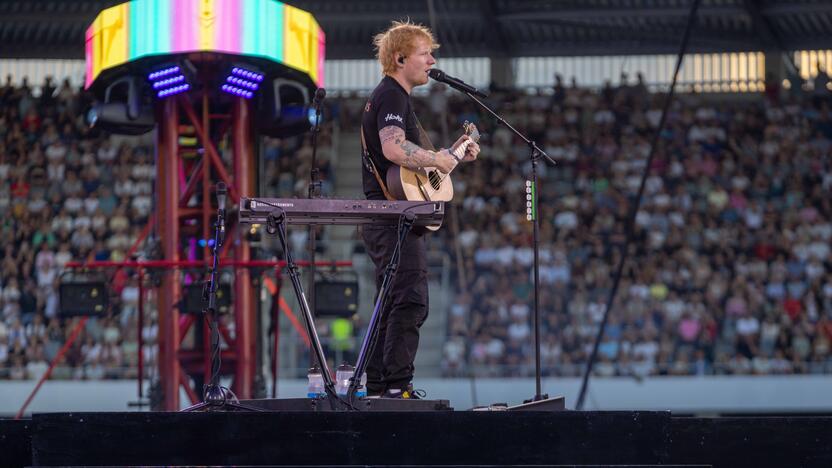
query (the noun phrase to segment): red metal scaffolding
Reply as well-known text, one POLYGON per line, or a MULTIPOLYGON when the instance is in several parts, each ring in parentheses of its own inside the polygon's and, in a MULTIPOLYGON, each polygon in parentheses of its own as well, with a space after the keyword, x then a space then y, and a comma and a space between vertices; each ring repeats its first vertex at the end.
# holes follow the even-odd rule
MULTIPOLYGON (((161 244, 162 260, 176 262, 193 257, 193 248, 188 239, 210 239, 216 209, 212 202, 214 185, 223 181, 229 188, 230 206, 238 203, 240 196, 254 196, 254 170, 253 137, 248 100, 233 97, 230 113, 212 113, 208 91, 193 96, 184 94, 162 101, 158 108, 157 157, 157 207, 156 232, 161 244), (184 129, 195 133, 199 142, 198 158, 184 160, 181 143, 184 129), (229 136, 231 141, 231 173, 221 158, 216 142, 229 136), (198 101, 196 107, 191 99, 198 101)), ((209 374, 208 337, 204 335, 202 348, 182 349, 182 341, 197 320, 180 320, 176 305, 182 300, 183 271, 175 267, 163 271, 157 299, 159 334, 159 372, 164 403, 162 409, 171 411, 180 409, 179 388, 183 388, 193 403, 200 400, 201 389, 194 389, 189 376, 201 374, 205 379, 209 374)), ((251 277, 248 268, 235 269, 234 284, 234 333, 221 324, 221 332, 229 350, 223 353, 224 361, 233 364, 233 391, 241 398, 253 398, 256 363, 255 354, 255 311, 251 277)), ((247 262, 250 258, 250 245, 239 237, 234 218, 230 217, 227 230, 228 238, 221 251, 220 261, 247 262)), ((207 259, 211 255, 209 246, 203 242, 202 256, 207 259)))

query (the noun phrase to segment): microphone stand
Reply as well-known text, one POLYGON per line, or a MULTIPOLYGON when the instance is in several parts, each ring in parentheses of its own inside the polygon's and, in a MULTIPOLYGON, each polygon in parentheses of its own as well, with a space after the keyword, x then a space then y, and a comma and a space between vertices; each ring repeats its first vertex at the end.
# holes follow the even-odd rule
MULTIPOLYGON (((313 100, 313 104, 315 107, 315 122, 311 130, 311 136, 312 154, 310 174, 310 182, 308 188, 308 199, 320 198, 321 194, 321 183, 318 178, 319 172, 316 164, 317 142, 317 136, 320 130, 320 123, 322 112, 321 106, 326 93, 325 88, 318 88, 315 93, 313 100)), ((316 273, 316 229, 315 225, 310 224, 308 228, 308 241, 310 261, 309 268, 310 273, 307 288, 309 292, 309 304, 312 316, 316 315, 315 285, 316 273)), ((318 362, 318 366, 323 369, 322 363, 318 362)), ((314 357, 313 362, 317 359, 314 357)))
POLYGON ((203 293, 203 300, 209 302, 202 315, 209 321, 212 353, 212 365, 210 381, 204 388, 203 402, 191 406, 182 410, 183 412, 206 411, 229 409, 263 412, 265 410, 239 403, 232 391, 220 385, 221 353, 218 328, 219 316, 216 305, 216 299, 218 286, 217 273, 219 260, 219 249, 224 242, 225 234, 225 200, 227 192, 225 184, 221 182, 217 184, 218 215, 215 225, 214 242, 212 250, 213 258, 210 280, 204 284, 203 293))
POLYGON ((525 403, 540 401, 548 399, 548 394, 542 394, 541 385, 540 331, 539 298, 539 213, 538 198, 539 200, 537 165, 540 159, 545 159, 552 165, 556 165, 555 161, 539 148, 536 143, 517 130, 487 105, 468 91, 463 91, 466 95, 513 133, 520 138, 528 145, 530 153, 529 157, 532 165, 532 180, 526 182, 527 205, 527 218, 533 222, 534 281, 534 306, 533 310, 534 332, 535 364, 535 375, 536 389, 534 397, 530 400, 525 401, 525 403))

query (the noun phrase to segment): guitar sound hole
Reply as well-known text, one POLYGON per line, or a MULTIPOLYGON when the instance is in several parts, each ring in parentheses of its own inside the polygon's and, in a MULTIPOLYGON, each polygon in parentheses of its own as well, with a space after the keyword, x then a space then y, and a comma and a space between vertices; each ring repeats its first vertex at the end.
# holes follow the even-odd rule
POLYGON ((440 188, 441 184, 441 178, 438 172, 439 171, 430 171, 428 175, 429 180, 430 184, 434 190, 438 190, 440 188))

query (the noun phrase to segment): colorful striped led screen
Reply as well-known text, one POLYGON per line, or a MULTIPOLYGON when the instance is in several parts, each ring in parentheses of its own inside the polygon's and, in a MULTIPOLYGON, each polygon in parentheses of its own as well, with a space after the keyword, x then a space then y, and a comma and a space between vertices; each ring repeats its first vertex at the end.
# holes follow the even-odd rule
POLYGON ((103 10, 86 31, 86 85, 88 89, 102 71, 143 57, 199 51, 211 51, 266 58, 304 72, 320 87, 324 81, 325 35, 312 15, 306 11, 272 0, 135 0, 103 10))

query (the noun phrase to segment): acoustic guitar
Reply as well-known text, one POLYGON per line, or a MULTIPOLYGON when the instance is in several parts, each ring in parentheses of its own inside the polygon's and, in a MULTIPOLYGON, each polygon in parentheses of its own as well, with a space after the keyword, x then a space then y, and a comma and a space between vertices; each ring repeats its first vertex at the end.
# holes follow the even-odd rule
MULTIPOLYGON (((413 169, 392 165, 388 170, 386 176, 387 187, 391 195, 399 200, 418 201, 451 201, 454 193, 450 173, 444 173, 433 167, 428 167, 413 169)), ((480 134, 475 125, 466 121, 463 125, 464 133, 470 137, 448 150, 459 162, 463 158, 468 146, 473 142, 479 142, 480 134)), ((435 230, 440 226, 435 226, 428 229, 435 230)))

